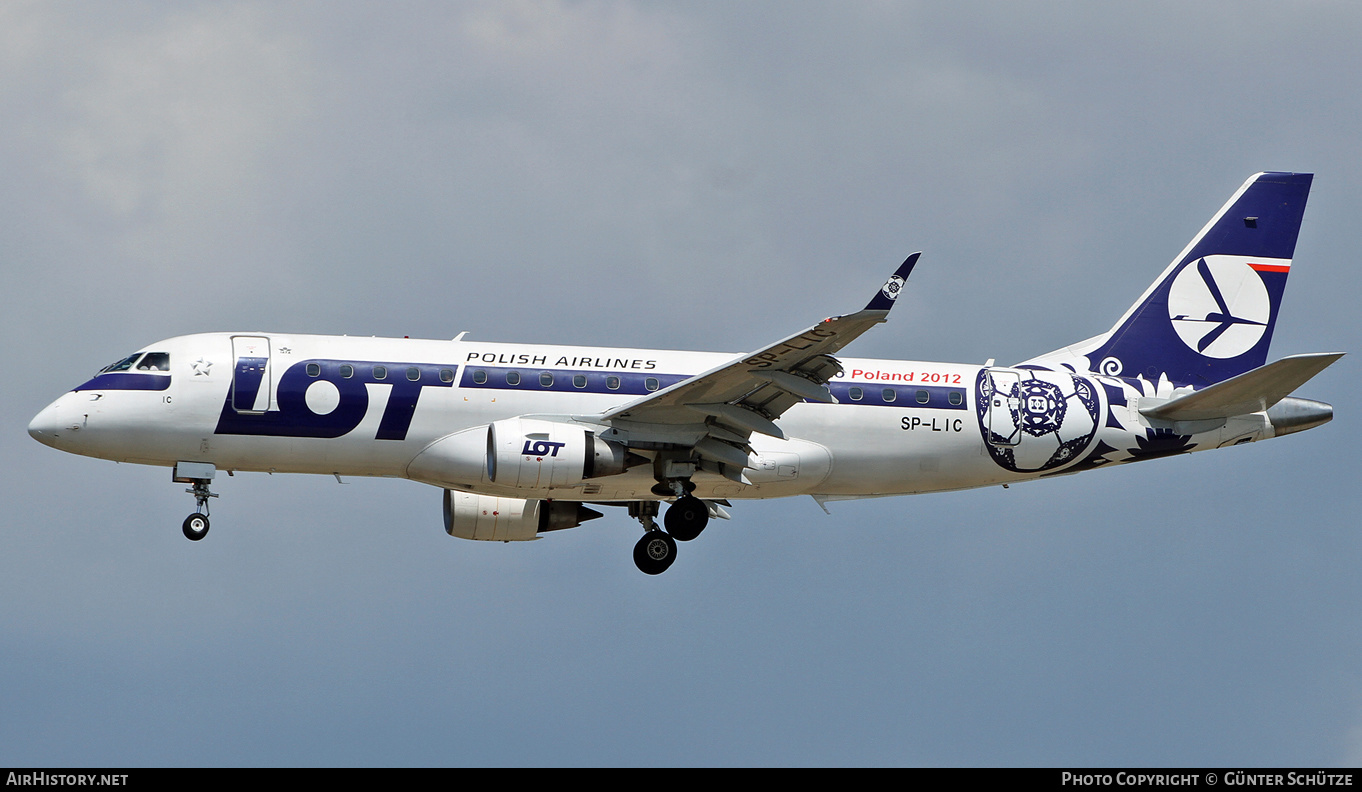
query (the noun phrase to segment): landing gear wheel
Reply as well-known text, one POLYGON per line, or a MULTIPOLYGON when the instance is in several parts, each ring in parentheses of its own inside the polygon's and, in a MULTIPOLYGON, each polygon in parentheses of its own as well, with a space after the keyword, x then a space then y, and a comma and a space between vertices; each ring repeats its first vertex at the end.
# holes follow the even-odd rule
POLYGON ((678 541, 690 541, 698 537, 708 523, 709 513, 707 505, 698 498, 688 495, 677 500, 666 512, 664 519, 667 532, 678 541))
POLYGON ((192 541, 198 541, 204 538, 208 532, 210 527, 209 519, 205 514, 199 513, 194 513, 187 517, 183 523, 182 528, 185 537, 192 541))
POLYGON ((651 530, 646 533, 634 547, 634 559, 637 567, 646 574, 657 575, 667 570, 674 561, 676 556, 676 544, 674 539, 665 532, 658 530, 651 530))

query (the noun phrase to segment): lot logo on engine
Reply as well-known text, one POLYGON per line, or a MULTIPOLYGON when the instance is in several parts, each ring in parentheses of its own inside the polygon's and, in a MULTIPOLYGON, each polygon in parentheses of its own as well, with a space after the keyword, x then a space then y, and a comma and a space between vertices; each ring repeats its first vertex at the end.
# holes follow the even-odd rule
POLYGON ((527 438, 522 449, 522 454, 526 456, 543 456, 556 457, 559 450, 567 444, 560 442, 538 441, 532 441, 527 438))

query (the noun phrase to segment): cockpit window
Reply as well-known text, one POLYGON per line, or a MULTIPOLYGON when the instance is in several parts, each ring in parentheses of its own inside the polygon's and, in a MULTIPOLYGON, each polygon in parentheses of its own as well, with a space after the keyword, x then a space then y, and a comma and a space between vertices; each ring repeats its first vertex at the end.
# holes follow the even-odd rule
POLYGON ((120 360, 101 369, 99 373, 106 373, 124 371, 129 370, 137 359, 141 357, 141 353, 136 353, 120 360))
POLYGON ((136 364, 136 370, 141 371, 169 371, 169 354, 162 352, 149 352, 136 364))

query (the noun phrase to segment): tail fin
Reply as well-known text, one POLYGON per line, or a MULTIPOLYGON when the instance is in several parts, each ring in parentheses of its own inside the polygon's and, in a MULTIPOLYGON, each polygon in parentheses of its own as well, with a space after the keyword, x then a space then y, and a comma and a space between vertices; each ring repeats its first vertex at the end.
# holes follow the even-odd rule
POLYGON ((1101 373, 1156 380, 1165 375, 1173 382, 1199 387, 1234 377, 1265 364, 1313 175, 1269 172, 1251 176, 1108 333, 1028 362, 1035 364, 1065 363, 1101 373))

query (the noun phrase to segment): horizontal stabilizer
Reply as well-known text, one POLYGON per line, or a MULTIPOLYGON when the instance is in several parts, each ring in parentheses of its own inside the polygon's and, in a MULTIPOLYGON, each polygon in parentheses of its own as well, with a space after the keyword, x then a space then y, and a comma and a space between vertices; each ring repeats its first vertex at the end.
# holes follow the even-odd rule
POLYGON ((1172 421, 1195 421, 1225 418, 1268 410, 1321 371, 1342 357, 1344 353, 1315 353, 1288 357, 1159 405, 1141 409, 1141 414, 1154 419, 1172 421))

